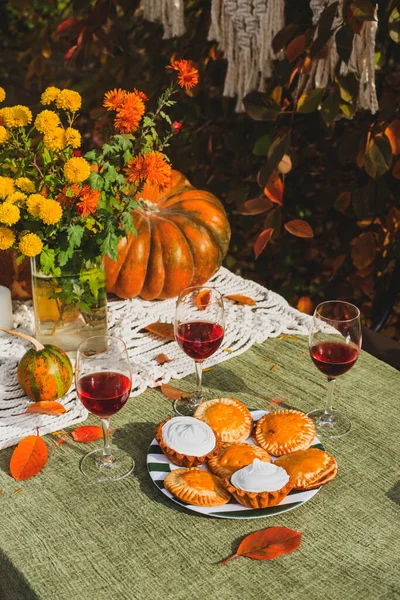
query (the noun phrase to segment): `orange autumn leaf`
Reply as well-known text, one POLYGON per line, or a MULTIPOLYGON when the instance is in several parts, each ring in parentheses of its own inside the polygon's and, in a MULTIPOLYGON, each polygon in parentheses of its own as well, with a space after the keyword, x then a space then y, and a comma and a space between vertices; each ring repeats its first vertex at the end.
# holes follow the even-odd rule
POLYGON ((400 154, 400 120, 396 119, 387 127, 384 133, 389 140, 391 147, 393 156, 396 156, 400 154))
POLYGON ((173 361, 173 359, 171 359, 165 354, 161 353, 156 356, 156 362, 160 365, 164 365, 162 364, 168 363, 173 361))
POLYGON ((271 560, 278 557, 283 554, 291 553, 299 547, 301 540, 302 532, 298 532, 285 527, 277 526, 257 531, 245 537, 239 545, 237 552, 218 564, 223 565, 233 558, 240 556, 244 556, 256 560, 271 560))
POLYGON ((356 268, 360 270, 366 269, 368 267, 374 262, 377 252, 374 233, 370 231, 365 233, 361 233, 354 241, 354 245, 351 254, 352 261, 356 268))
POLYGON ((286 48, 286 57, 289 62, 292 62, 298 58, 305 48, 306 42, 306 37, 303 33, 293 39, 286 48))
POLYGON ((75 429, 72 433, 72 438, 73 436, 74 441, 82 443, 91 442, 102 438, 103 434, 102 427, 100 426, 80 426, 75 429))
POLYGON ((282 205, 283 195, 283 183, 281 178, 277 171, 274 171, 268 181, 264 189, 264 193, 269 200, 277 204, 282 205))
POLYGON ((247 296, 241 295, 231 294, 233 295, 226 295, 223 297, 231 300, 236 303, 244 305, 254 306, 256 305, 256 301, 251 298, 247 296))
POLYGON ((39 414, 52 415, 60 415, 65 413, 66 411, 65 407, 60 403, 56 401, 38 401, 28 406, 24 414, 35 413, 39 414))
POLYGON ((174 332, 174 328, 172 324, 166 323, 157 322, 147 325, 144 329, 160 337, 164 338, 168 340, 175 340, 174 332))
POLYGON ((204 289, 199 292, 198 293, 196 297, 196 305, 199 310, 205 310, 209 303, 211 298, 211 291, 209 290, 204 289))
POLYGON ((271 209, 273 205, 272 205, 270 200, 265 197, 260 197, 258 198, 253 198, 245 201, 237 210, 237 214, 248 215, 256 215, 261 214, 271 209))
POLYGON ((348 191, 344 191, 338 196, 334 202, 334 207, 337 211, 342 212, 342 213, 346 211, 350 204, 351 200, 351 193, 348 191))
POLYGON ((311 300, 308 296, 303 296, 299 298, 297 305, 297 310, 298 310, 303 313, 310 315, 312 315, 314 310, 314 306, 312 301, 311 300))
POLYGON ((254 244, 254 251, 256 259, 257 259, 264 249, 270 240, 274 231, 274 228, 267 228, 260 233, 256 240, 254 244))
POLYGON ((181 390, 170 385, 166 384, 162 384, 161 386, 161 390, 162 394, 171 400, 175 401, 187 397, 187 394, 181 390))
POLYGON ((293 235, 302 238, 312 238, 314 235, 313 231, 310 225, 306 221, 298 219, 295 219, 285 223, 284 227, 287 231, 293 235))
POLYGON ((20 441, 12 454, 10 462, 10 471, 13 478, 17 481, 21 481, 37 475, 44 467, 48 459, 48 452, 46 444, 39 435, 29 435, 20 441))

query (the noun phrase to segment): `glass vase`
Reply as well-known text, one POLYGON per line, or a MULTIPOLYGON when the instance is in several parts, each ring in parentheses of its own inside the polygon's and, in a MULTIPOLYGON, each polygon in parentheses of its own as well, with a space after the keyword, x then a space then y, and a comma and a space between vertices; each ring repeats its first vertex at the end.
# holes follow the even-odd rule
POLYGON ((40 269, 40 255, 31 259, 32 285, 32 293, 34 310, 36 337, 42 344, 53 344, 73 356, 81 342, 93 335, 107 335, 107 307, 106 280, 102 256, 88 261, 82 261, 77 254, 71 262, 73 266, 63 270, 59 276, 45 275, 40 269))

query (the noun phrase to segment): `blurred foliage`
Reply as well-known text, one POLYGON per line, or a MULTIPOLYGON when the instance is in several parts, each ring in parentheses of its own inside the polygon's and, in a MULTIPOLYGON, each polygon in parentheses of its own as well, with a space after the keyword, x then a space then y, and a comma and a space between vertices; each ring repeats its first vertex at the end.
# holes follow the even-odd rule
MULTIPOLYGON (((9 102, 38 102, 42 89, 49 84, 72 87, 83 95, 85 103, 80 128, 84 130, 86 149, 101 145, 107 116, 101 106, 104 92, 115 87, 138 88, 146 92, 152 104, 169 81, 164 69, 172 54, 193 60, 200 70, 201 82, 190 95, 194 97, 176 107, 172 118, 183 123, 182 131, 173 140, 170 154, 174 167, 184 172, 196 187, 209 189, 223 200, 232 225, 233 235, 225 266, 238 273, 257 280, 285 296, 294 305, 302 298, 301 306, 308 306, 330 297, 348 298, 359 305, 369 324, 374 303, 378 304, 386 289, 400 250, 399 139, 400 61, 398 0, 379 1, 379 24, 376 53, 377 87, 380 109, 376 115, 356 110, 355 76, 338 76, 329 88, 302 94, 300 77, 307 74, 313 61, 323 54, 330 36, 330 14, 323 14, 317 31, 312 25, 308 0, 286 0, 286 22, 291 24, 273 40, 276 48, 283 48, 285 59, 277 62, 266 94, 252 93, 246 99, 247 114, 234 114, 235 100, 222 97, 226 63, 215 42, 208 41, 210 0, 186 0, 185 5, 186 34, 179 39, 163 40, 162 26, 143 21, 138 0, 56 1, 18 0, 0 3, 1 44, 0 84, 7 89, 9 102)), ((345 0, 344 22, 335 31, 341 60, 348 61, 350 46, 367 21, 373 19, 375 1, 345 0)), ((395 335, 398 319, 395 313, 387 333, 395 335)))

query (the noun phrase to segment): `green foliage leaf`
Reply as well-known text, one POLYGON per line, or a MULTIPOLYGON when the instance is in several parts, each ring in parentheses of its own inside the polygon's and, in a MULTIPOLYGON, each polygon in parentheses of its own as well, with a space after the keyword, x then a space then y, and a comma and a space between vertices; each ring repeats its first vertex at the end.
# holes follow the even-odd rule
POLYGON ((255 156, 266 156, 272 142, 272 137, 270 134, 266 134, 258 139, 255 143, 252 151, 255 156))
POLYGON ((104 186, 104 182, 103 178, 100 174, 95 171, 92 171, 90 175, 88 181, 90 186, 94 189, 98 190, 102 190, 104 186))
POLYGON ((353 0, 350 6, 350 8, 354 16, 359 19, 365 21, 372 21, 376 18, 374 17, 375 13, 375 8, 373 4, 368 0, 353 0))
POLYGON ((313 112, 318 109, 321 103, 325 88, 316 88, 310 90, 302 95, 299 99, 297 105, 297 112, 304 114, 313 112))
POLYGON ((339 56, 341 60, 347 64, 350 58, 352 51, 353 46, 354 32, 352 27, 349 23, 339 28, 336 34, 335 38, 337 50, 339 56))
POLYGON ((121 214, 120 220, 120 224, 123 230, 127 233, 136 233, 135 227, 134 227, 131 213, 126 211, 121 214))
POLYGON ((388 25, 389 35, 394 42, 398 44, 400 43, 400 14, 399 9, 395 7, 391 13, 388 21, 388 25))
POLYGON ((370 177, 374 179, 380 177, 390 169, 392 162, 392 151, 390 143, 385 134, 378 134, 369 142, 365 158, 364 168, 370 177))
POLYGON ((297 25, 291 23, 287 25, 276 34, 272 41, 272 48, 275 54, 282 50, 287 43, 295 34, 297 30, 297 25))
POLYGON ((340 96, 345 102, 351 105, 356 105, 358 97, 359 87, 359 83, 356 77, 352 72, 347 75, 341 75, 337 77, 337 81, 339 86, 340 96))
POLYGON ((267 160, 261 168, 258 177, 258 183, 263 188, 265 187, 272 173, 277 167, 283 157, 288 151, 290 143, 290 134, 284 134, 273 141, 268 151, 267 160))
MULTIPOLYGON (((100 150, 94 149, 85 154, 85 158, 90 161, 97 161, 101 154, 100 150)), ((105 144, 103 147, 103 152, 104 150, 104 148, 105 144)))
POLYGON ((46 275, 50 275, 59 276, 61 271, 55 265, 55 250, 51 249, 46 246, 44 246, 40 255, 40 265, 42 270, 46 275))
POLYGON ((335 91, 334 93, 329 95, 323 102, 321 106, 321 117, 326 125, 329 127, 332 125, 335 119, 338 115, 340 111, 339 104, 340 96, 339 98, 339 93, 335 91))
POLYGON ((80 246, 85 229, 83 226, 77 225, 73 225, 68 228, 68 241, 71 248, 75 248, 80 246))
POLYGON ((254 91, 247 95, 246 95, 243 101, 247 114, 253 119, 259 121, 264 121, 275 120, 278 116, 280 112, 280 108, 272 98, 267 94, 256 91, 254 91))
POLYGON ((339 2, 337 1, 326 6, 319 20, 318 27, 318 34, 312 45, 310 55, 312 59, 317 56, 328 41, 333 33, 332 29, 332 25, 337 12, 339 2))

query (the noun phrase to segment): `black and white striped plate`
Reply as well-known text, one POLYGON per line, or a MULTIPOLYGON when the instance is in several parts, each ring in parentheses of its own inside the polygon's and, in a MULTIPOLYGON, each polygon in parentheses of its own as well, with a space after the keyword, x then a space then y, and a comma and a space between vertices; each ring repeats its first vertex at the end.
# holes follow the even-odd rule
MULTIPOLYGON (((160 447, 154 438, 147 453, 147 465, 150 476, 155 485, 160 489, 162 493, 172 501, 194 512, 213 517, 224 518, 238 518, 243 519, 258 518, 276 515, 293 509, 308 501, 318 492, 320 488, 307 491, 293 491, 288 494, 280 504, 262 509, 253 509, 245 507, 233 501, 221 506, 204 507, 188 504, 176 498, 168 491, 164 487, 164 479, 167 474, 173 470, 181 467, 173 464, 163 453, 160 447)), ((252 416, 255 423, 268 411, 256 410, 251 410, 252 416)), ((314 438, 312 446, 317 448, 324 449, 318 438, 314 438)), ((253 440, 249 438, 246 443, 254 444, 253 440)), ((206 466, 202 466, 203 470, 208 470, 206 466)))

